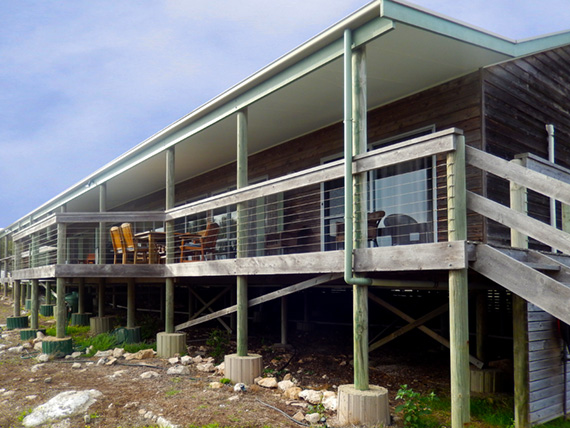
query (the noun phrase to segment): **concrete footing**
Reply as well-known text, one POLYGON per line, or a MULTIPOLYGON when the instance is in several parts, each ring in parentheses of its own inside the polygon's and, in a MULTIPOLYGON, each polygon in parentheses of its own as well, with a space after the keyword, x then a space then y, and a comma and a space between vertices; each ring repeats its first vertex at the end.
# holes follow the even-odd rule
POLYGON ((169 358, 174 357, 176 353, 180 355, 187 352, 186 339, 186 333, 170 333, 162 332, 157 334, 157 356, 160 358, 169 358))
POLYGON ((92 315, 93 314, 87 313, 72 313, 71 316, 70 325, 75 326, 86 326, 90 325, 90 319, 92 315))
POLYGON ((19 316, 15 317, 7 317, 7 329, 10 330, 14 329, 27 328, 28 326, 28 316, 19 316))
POLYGON ((134 343, 138 343, 142 341, 141 336, 141 327, 136 326, 136 327, 129 328, 125 327, 126 328, 120 328, 115 331, 115 335, 118 343, 125 343, 129 344, 134 343))
POLYGON ((40 305, 40 313, 41 315, 46 317, 50 317, 54 316, 54 309, 55 305, 47 304, 43 305, 40 305))
POLYGON ((508 383, 505 373, 498 369, 491 368, 489 369, 480 369, 471 367, 470 372, 470 388, 471 392, 482 393, 488 393, 503 392, 507 391, 506 384, 508 383))
POLYGON ((58 338, 47 336, 42 342, 42 352, 46 354, 53 354, 59 357, 71 354, 73 352, 72 337, 58 338))
POLYGON ((106 333, 111 331, 112 327, 112 317, 93 317, 89 319, 90 323, 90 333, 95 336, 102 333, 106 333))
POLYGON ((20 339, 22 340, 26 340, 35 339, 37 336, 37 332, 41 332, 45 335, 47 330, 43 329, 34 329, 28 328, 30 329, 24 329, 20 330, 20 339))
POLYGON ((230 379, 234 383, 253 384, 255 378, 261 376, 263 368, 262 359, 261 355, 255 354, 250 354, 246 356, 239 356, 236 354, 229 354, 231 355, 226 355, 224 359, 225 373, 226 378, 230 379))
POLYGON ((341 426, 365 425, 368 426, 390 426, 390 421, 388 389, 378 386, 370 385, 368 390, 364 391, 356 390, 352 384, 349 385, 341 385, 338 389, 338 419, 341 426))

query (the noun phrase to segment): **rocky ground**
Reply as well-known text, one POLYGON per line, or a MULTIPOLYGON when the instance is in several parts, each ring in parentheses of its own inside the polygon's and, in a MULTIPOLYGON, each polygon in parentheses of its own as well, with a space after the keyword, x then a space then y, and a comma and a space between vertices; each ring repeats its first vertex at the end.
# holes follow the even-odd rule
MULTIPOLYGON (((24 415, 62 392, 95 390, 94 402, 89 408, 72 417, 55 420, 42 426, 61 427, 123 427, 204 425, 218 422, 220 426, 243 427, 297 427, 310 422, 305 419, 298 423, 293 420, 294 415, 298 419, 317 410, 320 414, 317 423, 335 426, 334 396, 339 385, 353 383, 350 350, 340 346, 346 342, 331 343, 314 335, 300 335, 290 339, 293 347, 284 348, 259 344, 250 351, 263 354, 266 377, 275 377, 278 383, 288 379, 300 391, 329 391, 324 395, 328 400, 327 409, 309 402, 308 393, 301 393, 301 397, 285 390, 290 383, 268 386, 248 385, 245 391, 234 392, 234 386, 218 383, 224 376, 218 371, 204 371, 196 357, 208 358, 209 350, 203 343, 193 342, 185 362, 159 359, 155 357, 143 359, 127 359, 120 357, 111 365, 112 357, 53 359, 43 363, 38 362, 31 343, 23 349, 18 333, 4 330, 0 342, 0 427, 21 427, 24 415), (171 367, 178 367, 179 373, 169 374, 171 367)), ((386 348, 374 353, 371 363, 370 383, 389 388, 392 413, 397 403, 394 398, 400 385, 407 384, 415 390, 423 392, 432 391, 445 394, 449 389, 448 364, 445 352, 407 351, 386 348)), ((4 300, 0 302, 0 326, 12 313, 11 302, 4 300)))

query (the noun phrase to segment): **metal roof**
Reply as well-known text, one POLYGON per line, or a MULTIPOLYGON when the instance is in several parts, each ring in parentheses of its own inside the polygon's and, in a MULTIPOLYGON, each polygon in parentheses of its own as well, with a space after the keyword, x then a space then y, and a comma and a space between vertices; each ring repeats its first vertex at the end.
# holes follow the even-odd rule
POLYGON ((249 152, 255 153, 342 120, 343 111, 342 39, 345 28, 353 29, 355 45, 366 45, 367 60, 368 104, 370 108, 378 107, 498 62, 570 43, 570 31, 519 41, 508 39, 402 1, 376 0, 362 8, 146 140, 27 215, 7 228, 13 230, 26 225, 31 217, 38 218, 52 212, 66 202, 68 212, 98 211, 99 197, 98 184, 107 183, 107 208, 111 210, 123 203, 165 188, 165 148, 176 146, 176 182, 204 173, 235 160, 236 127, 234 113, 240 109, 248 106, 249 130, 249 152))

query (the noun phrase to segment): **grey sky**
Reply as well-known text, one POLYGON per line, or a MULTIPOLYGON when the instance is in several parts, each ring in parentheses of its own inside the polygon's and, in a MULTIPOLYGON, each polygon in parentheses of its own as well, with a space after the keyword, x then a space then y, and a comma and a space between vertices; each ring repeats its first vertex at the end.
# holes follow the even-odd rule
MULTIPOLYGON (((329 1, 321 0, 244 0, 240 2, 217 0, 202 2, 190 0, 87 1, 67 0, 3 0, 0 4, 0 153, 2 173, 0 180, 0 227, 7 226, 148 137, 364 5, 366 1, 344 0, 329 1)), ((416 4, 508 37, 520 39, 570 28, 570 0, 545 0, 541 2, 521 0, 416 0, 416 4)))

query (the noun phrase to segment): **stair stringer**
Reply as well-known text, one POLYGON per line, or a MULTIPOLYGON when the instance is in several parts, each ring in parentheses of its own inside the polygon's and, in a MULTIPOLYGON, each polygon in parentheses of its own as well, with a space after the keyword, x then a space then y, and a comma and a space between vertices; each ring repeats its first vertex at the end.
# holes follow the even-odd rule
POLYGON ((532 268, 495 248, 485 244, 478 244, 476 248, 476 260, 470 263, 470 268, 544 310, 554 316, 570 324, 570 309, 568 304, 570 300, 570 287, 532 268))

